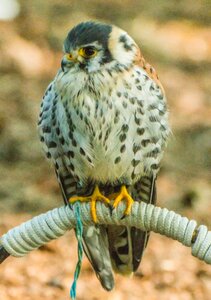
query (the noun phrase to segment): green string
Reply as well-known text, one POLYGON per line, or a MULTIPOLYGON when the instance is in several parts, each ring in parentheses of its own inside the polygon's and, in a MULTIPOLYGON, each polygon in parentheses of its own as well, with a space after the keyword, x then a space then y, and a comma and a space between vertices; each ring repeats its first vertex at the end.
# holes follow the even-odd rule
POLYGON ((75 210, 76 224, 76 228, 75 233, 76 231, 76 236, 78 243, 78 261, 75 269, 74 276, 74 280, 71 287, 70 292, 70 296, 72 300, 75 300, 76 298, 76 291, 77 281, 80 274, 82 262, 83 252, 82 236, 83 232, 83 225, 81 219, 80 210, 80 206, 79 202, 76 202, 74 205, 75 210))

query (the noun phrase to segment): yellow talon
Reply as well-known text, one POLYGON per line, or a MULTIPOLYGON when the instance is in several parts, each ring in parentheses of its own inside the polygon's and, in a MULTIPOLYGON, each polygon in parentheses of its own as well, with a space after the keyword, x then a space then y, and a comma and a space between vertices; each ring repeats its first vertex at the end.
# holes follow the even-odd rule
POLYGON ((98 221, 96 211, 96 202, 99 201, 106 202, 104 203, 109 204, 110 202, 110 200, 103 195, 100 191, 98 186, 96 186, 94 190, 92 195, 83 197, 79 196, 75 196, 70 198, 69 201, 70 203, 74 203, 78 201, 85 202, 91 202, 91 213, 92 219, 96 224, 98 221))
POLYGON ((122 200, 126 200, 127 204, 127 206, 124 213, 123 217, 124 217, 130 214, 130 213, 132 206, 132 205, 134 201, 130 195, 129 194, 125 185, 124 184, 121 188, 120 194, 116 197, 113 204, 113 208, 116 208, 118 205, 122 200))

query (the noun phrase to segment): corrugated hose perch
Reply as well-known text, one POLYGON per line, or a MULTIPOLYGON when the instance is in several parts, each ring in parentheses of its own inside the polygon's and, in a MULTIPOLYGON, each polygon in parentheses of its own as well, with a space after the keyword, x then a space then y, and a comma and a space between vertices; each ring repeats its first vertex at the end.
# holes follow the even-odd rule
MULTIPOLYGON (((121 219, 125 206, 123 203, 111 214, 110 209, 103 204, 97 202, 97 209, 99 224, 110 224, 133 226, 143 230, 156 232, 176 240, 186 246, 191 247, 192 255, 204 261, 208 264, 211 264, 211 233, 205 225, 197 226, 196 221, 191 220, 165 208, 162 208, 149 204, 135 202, 132 207, 131 213, 128 217, 121 219)), ((0 252, 0 262, 4 261, 9 255, 17 257, 21 257, 45 244, 50 241, 64 235, 66 231, 75 228, 76 223, 74 210, 75 210, 74 204, 72 209, 66 205, 52 210, 38 216, 10 230, 2 236, 0 241, 1 245, 0 252)), ((81 220, 84 226, 93 224, 90 214, 90 206, 88 202, 80 205, 81 220)))

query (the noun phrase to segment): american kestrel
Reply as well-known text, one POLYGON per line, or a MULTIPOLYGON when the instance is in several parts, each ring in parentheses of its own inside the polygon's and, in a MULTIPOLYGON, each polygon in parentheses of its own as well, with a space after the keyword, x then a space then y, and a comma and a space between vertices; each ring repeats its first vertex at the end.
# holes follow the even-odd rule
POLYGON ((111 25, 89 21, 81 23, 72 29, 68 34, 64 42, 64 53, 58 73, 45 92, 41 106, 41 111, 38 125, 41 139, 47 156, 53 163, 66 205, 78 201, 91 201, 91 215, 96 225, 85 227, 83 234, 83 242, 84 250, 94 269, 103 287, 107 290, 111 290, 114 286, 113 271, 124 274, 129 274, 137 270, 144 250, 147 244, 149 234, 138 229, 121 226, 106 226, 97 224, 96 201, 102 201, 115 208, 122 199, 126 204, 125 216, 129 214, 133 201, 144 201, 148 203, 155 203, 156 198, 155 183, 164 149, 170 132, 166 102, 164 91, 154 68, 145 61, 136 43, 126 32, 117 27, 111 25))

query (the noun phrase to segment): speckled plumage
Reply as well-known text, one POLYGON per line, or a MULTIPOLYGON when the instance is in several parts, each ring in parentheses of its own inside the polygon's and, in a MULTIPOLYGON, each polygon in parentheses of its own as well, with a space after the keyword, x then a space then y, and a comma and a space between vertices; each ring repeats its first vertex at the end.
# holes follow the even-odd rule
MULTIPOLYGON (((164 92, 154 69, 146 63, 138 47, 133 40, 127 33, 116 27, 99 23, 88 22, 77 25, 68 35, 64 45, 65 52, 78 56, 76 61, 68 61, 64 57, 62 67, 46 91, 42 102, 39 123, 40 135, 47 157, 51 159, 55 167, 66 204, 71 195, 90 194, 97 183, 106 196, 117 191, 121 185, 125 184, 136 201, 141 200, 148 202, 155 202, 155 181, 169 133, 168 116, 164 92), (97 53, 94 58, 84 59, 77 55, 78 48, 89 45, 96 48, 97 53)), ((113 287, 112 265, 115 270, 122 273, 129 273, 137 269, 147 240, 147 234, 133 228, 109 226, 106 230, 104 226, 92 226, 84 232, 84 249, 96 272, 103 286, 108 290, 113 287)))

